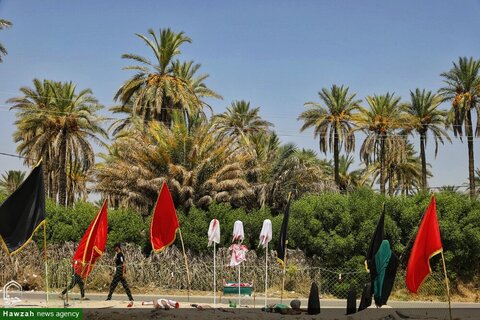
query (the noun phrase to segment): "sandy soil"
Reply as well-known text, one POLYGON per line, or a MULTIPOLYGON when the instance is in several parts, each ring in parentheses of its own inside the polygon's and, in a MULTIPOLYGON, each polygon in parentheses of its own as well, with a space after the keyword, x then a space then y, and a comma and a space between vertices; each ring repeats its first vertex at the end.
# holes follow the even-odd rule
MULTIPOLYGON (((102 301, 96 300, 88 300, 84 301, 75 299, 69 301, 70 305, 63 310, 67 311, 76 308, 83 308, 83 319, 101 320, 114 319, 126 320, 131 319, 181 319, 196 320, 219 319, 253 319, 257 320, 264 319, 313 319, 317 320, 328 319, 344 319, 353 320, 360 319, 403 320, 426 320, 449 319, 448 309, 429 308, 403 309, 395 309, 387 306, 382 308, 371 308, 352 315, 345 315, 345 307, 322 307, 320 315, 309 315, 305 313, 294 315, 284 315, 277 313, 267 313, 251 306, 240 308, 231 308, 226 304, 217 303, 216 308, 201 303, 192 296, 190 302, 181 302, 179 309, 162 310, 154 309, 152 305, 142 305, 142 301, 135 301, 132 307, 127 307, 129 302, 125 300, 102 301), (192 307, 195 303, 205 306, 203 310, 192 307)), ((453 310, 453 319, 480 319, 480 307, 474 310, 463 308, 453 310)), ((38 299, 24 299, 18 307, 42 308, 47 306, 46 300, 38 299)), ((64 308, 64 301, 57 298, 49 300, 47 307, 64 308)), ((174 299, 176 297, 166 297, 174 299)))

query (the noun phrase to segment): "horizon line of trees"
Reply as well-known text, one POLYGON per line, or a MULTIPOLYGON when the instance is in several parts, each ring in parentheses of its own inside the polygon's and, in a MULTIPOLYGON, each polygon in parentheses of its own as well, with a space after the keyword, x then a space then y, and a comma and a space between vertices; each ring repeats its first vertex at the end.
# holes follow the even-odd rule
POLYGON ((147 35, 135 35, 151 49, 153 60, 131 53, 121 56, 132 63, 123 69, 136 72, 120 86, 113 99, 119 103, 108 110, 123 117, 104 127, 108 120, 98 114, 102 108, 89 89, 79 90, 74 83, 34 79, 32 87, 20 87, 21 96, 7 100, 16 112, 14 140, 17 144, 17 151, 31 167, 42 157, 45 168, 46 191, 49 197, 61 205, 72 205, 76 199, 85 199, 89 191, 99 192, 116 206, 130 206, 141 212, 148 212, 153 206, 160 186, 166 180, 177 206, 187 210, 193 206, 204 208, 214 202, 229 202, 234 206, 250 209, 268 206, 275 211, 284 207, 289 192, 296 200, 306 193, 347 192, 359 186, 379 185, 381 194, 410 194, 428 188, 428 177, 432 177, 425 152, 428 138, 433 139, 436 157, 439 145, 452 140, 447 132, 452 131, 456 137, 467 139, 470 197, 475 199, 480 170, 475 174, 473 138, 480 136, 480 60, 460 57, 450 70, 441 74, 446 86, 436 92, 418 88, 410 92, 410 102, 405 102, 392 93, 374 94, 365 98, 366 104, 344 85, 335 85, 319 90, 319 102, 308 102, 297 120, 303 122, 300 132, 312 128, 314 138, 319 140, 319 152, 333 154, 333 162, 318 158, 316 151, 301 149, 291 143, 281 144, 272 124, 259 116, 260 109, 243 100, 233 101, 224 113, 208 117, 205 111, 211 108, 205 99, 223 99, 220 95, 206 85, 209 74, 199 74, 201 64, 180 60, 182 46, 193 41, 182 32, 177 33, 169 29, 162 29, 157 33, 149 28, 147 35), (362 131, 366 136, 360 148, 361 168, 351 171, 356 144, 355 134, 362 131), (92 143, 97 143, 107 150, 97 156, 103 161, 96 163, 92 143), (418 137, 420 155, 408 137, 418 137), (443 102, 452 103, 449 110, 439 109, 443 102))

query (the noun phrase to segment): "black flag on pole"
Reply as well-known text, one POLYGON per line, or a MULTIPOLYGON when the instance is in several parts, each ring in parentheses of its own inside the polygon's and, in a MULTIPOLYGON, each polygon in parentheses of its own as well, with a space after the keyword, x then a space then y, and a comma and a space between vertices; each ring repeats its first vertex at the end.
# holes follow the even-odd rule
POLYGON ((373 294, 374 281, 376 273, 375 266, 375 256, 379 249, 382 242, 384 238, 384 226, 385 210, 383 210, 378 222, 374 233, 372 237, 370 245, 366 254, 366 258, 365 263, 367 269, 370 273, 371 281, 371 289, 373 294))
POLYGON ((13 255, 22 249, 30 240, 37 229, 44 223, 45 217, 45 197, 42 166, 40 162, 25 180, 0 206, 0 239, 3 247, 9 255, 13 255))
POLYGON ((381 306, 386 304, 390 295, 394 283, 399 262, 399 260, 395 254, 391 249, 389 241, 384 239, 384 230, 385 208, 384 208, 374 233, 368 250, 366 256, 366 264, 369 271, 371 280, 370 287, 369 298, 373 293, 376 306, 381 306))
POLYGON ((283 221, 281 227, 279 242, 276 250, 277 254, 277 259, 283 266, 285 262, 285 253, 287 242, 287 234, 289 215, 291 198, 290 195, 288 201, 284 214, 283 221))

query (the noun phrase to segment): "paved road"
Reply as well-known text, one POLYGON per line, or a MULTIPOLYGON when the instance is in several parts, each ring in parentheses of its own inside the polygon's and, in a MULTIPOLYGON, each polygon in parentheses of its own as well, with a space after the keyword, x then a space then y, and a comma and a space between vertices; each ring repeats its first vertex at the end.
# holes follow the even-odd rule
MULTIPOLYGON (((418 301, 389 301, 389 306, 396 308, 448 308, 448 304, 444 302, 418 301)), ((321 299, 321 307, 346 308, 346 300, 342 299, 321 299)), ((255 298, 246 296, 241 298, 241 305, 255 306, 260 307, 264 302, 264 297, 260 295, 255 298)), ((36 300, 38 301, 45 300, 45 292, 24 292, 21 300, 36 300)), ((213 304, 213 296, 190 296, 190 302, 201 304, 213 304)), ((452 302, 452 308, 480 308, 480 303, 456 302, 452 302)), ((135 301, 151 301, 159 295, 134 295, 135 301)), ((89 293, 88 298, 93 301, 102 301, 106 299, 106 294, 89 293)), ((127 296, 123 293, 118 293, 113 296, 113 301, 128 301, 127 296)), ((222 296, 222 302, 227 304, 229 299, 238 302, 238 296, 234 295, 222 296)), ((176 300, 180 302, 188 302, 188 296, 173 296, 169 295, 168 298, 176 300)), ((268 298, 268 304, 280 303, 280 298, 268 298)), ((79 294, 75 293, 70 295, 70 299, 74 301, 78 300, 79 294)), ((59 301, 57 294, 50 293, 49 299, 59 301)), ((307 299, 300 299, 302 306, 307 306, 307 299)), ((283 302, 288 304, 293 298, 285 298, 283 302)), ((220 302, 220 297, 217 296, 217 302, 220 302)), ((360 303, 357 300, 357 305, 360 303)))

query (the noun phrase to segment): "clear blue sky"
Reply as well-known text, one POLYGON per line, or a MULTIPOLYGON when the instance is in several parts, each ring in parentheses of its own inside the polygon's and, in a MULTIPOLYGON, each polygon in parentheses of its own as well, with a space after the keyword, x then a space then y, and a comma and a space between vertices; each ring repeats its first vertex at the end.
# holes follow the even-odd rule
MULTIPOLYGON (((0 33, 0 42, 10 51, 0 66, 0 152, 15 153, 16 147, 12 140, 14 116, 5 103, 8 98, 18 95, 18 87, 31 85, 33 78, 75 81, 79 88, 91 88, 102 104, 110 107, 115 92, 130 73, 121 69, 128 63, 119 57, 124 53, 150 54, 149 49, 133 34, 169 27, 176 31, 184 31, 194 42, 184 46, 182 58, 202 63, 201 71, 211 74, 206 84, 223 96, 224 100, 211 102, 216 112, 222 112, 233 100, 244 99, 261 108, 261 115, 274 124, 283 142, 295 142, 298 146, 318 150, 318 142, 313 139, 311 132, 298 133, 301 123, 296 120, 306 101, 318 100, 317 92, 322 88, 337 84, 346 84, 363 99, 366 95, 393 92, 408 100, 409 90, 418 87, 436 91, 443 84, 439 74, 450 69, 454 60, 461 56, 480 58, 480 0, 452 1, 192 1, 122 1, 2 0, 0 4, 0 17, 12 21, 15 26, 0 33)), ((453 143, 440 148, 438 160, 433 160, 433 143, 428 146, 428 157, 435 177, 430 181, 430 185, 461 184, 467 180, 467 147, 453 137, 453 143)), ((23 168, 21 160, 0 155, 0 171, 23 168)), ((479 140, 475 139, 476 167, 480 167, 479 140)), ((354 157, 359 162, 358 151, 354 157)))

